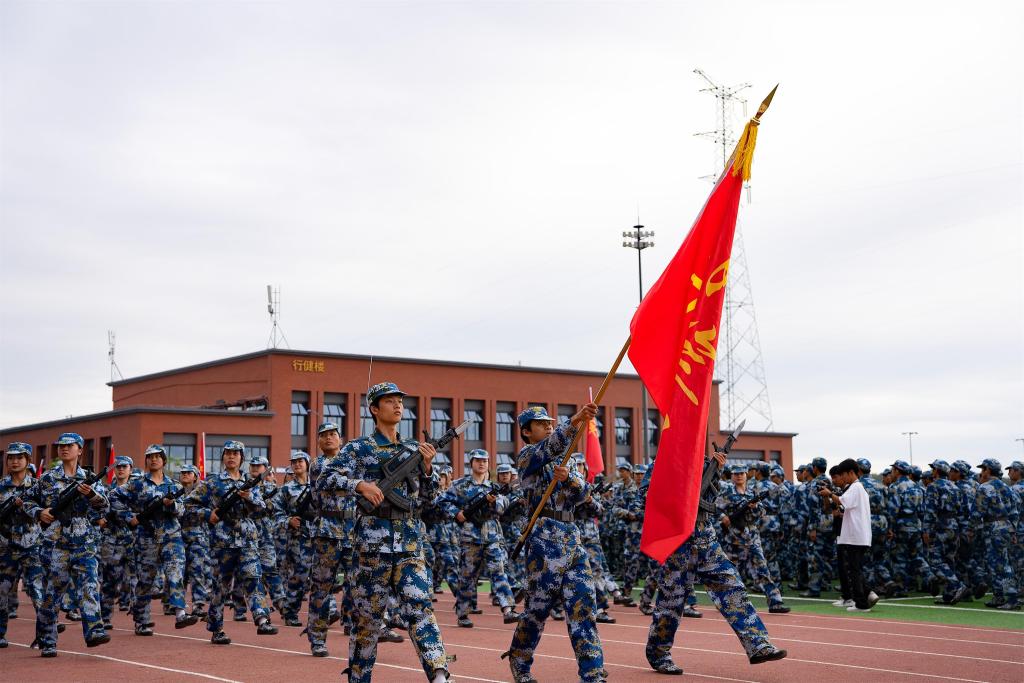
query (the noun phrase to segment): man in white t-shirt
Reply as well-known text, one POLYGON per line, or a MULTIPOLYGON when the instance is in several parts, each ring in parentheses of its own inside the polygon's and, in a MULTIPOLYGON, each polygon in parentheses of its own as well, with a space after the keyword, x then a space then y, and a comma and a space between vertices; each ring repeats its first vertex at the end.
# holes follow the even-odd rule
POLYGON ((833 483, 845 489, 841 496, 824 487, 818 491, 823 498, 831 498, 834 504, 839 506, 842 516, 842 525, 837 541, 840 579, 843 590, 843 599, 853 599, 854 605, 847 607, 848 611, 868 612, 873 605, 869 598, 863 575, 864 556, 871 548, 871 527, 870 502, 866 491, 859 481, 859 467, 854 459, 846 459, 834 468, 833 483))

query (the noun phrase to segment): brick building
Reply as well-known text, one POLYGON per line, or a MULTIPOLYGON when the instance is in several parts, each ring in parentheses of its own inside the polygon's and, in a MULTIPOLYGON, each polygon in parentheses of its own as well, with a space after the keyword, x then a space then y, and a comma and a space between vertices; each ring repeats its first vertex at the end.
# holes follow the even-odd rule
MULTIPOLYGON (((60 432, 77 431, 87 440, 83 464, 95 467, 105 464, 112 443, 117 454, 130 455, 141 465, 140 455, 149 443, 163 443, 169 452, 171 471, 176 473, 182 464, 193 461, 204 442, 208 473, 219 471, 220 447, 230 437, 245 442, 249 451, 267 455, 275 468, 285 467, 291 450, 316 451, 316 424, 328 418, 342 426, 344 441, 373 430, 364 401, 370 357, 361 355, 271 349, 109 383, 113 405, 111 411, 0 430, 0 448, 15 440, 32 444, 37 464, 55 457, 52 444, 60 432)), ((465 452, 480 446, 492 454, 492 464, 510 461, 522 445, 514 417, 528 405, 542 405, 562 419, 573 414, 603 379, 603 373, 403 358, 373 358, 373 381, 394 380, 408 395, 405 400, 406 416, 399 428, 404 437, 421 437, 424 429, 435 435, 467 419, 474 421, 462 440, 449 447, 445 454, 459 475, 465 467, 465 452)), ((641 384, 636 374, 618 374, 607 391, 598 419, 607 471, 621 462, 643 462, 641 384)), ((738 461, 760 460, 780 463, 788 475, 792 470, 792 433, 747 432, 731 456, 738 461)), ((709 438, 720 440, 718 393, 716 383, 708 422, 709 438)), ((651 454, 656 453, 660 422, 656 409, 647 412, 651 454)))

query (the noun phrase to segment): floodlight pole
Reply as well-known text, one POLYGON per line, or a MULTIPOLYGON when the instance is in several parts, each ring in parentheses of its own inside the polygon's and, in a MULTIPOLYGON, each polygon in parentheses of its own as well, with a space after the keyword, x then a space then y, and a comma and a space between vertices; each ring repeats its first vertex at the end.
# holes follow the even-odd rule
MULTIPOLYGON (((643 230, 644 226, 638 223, 631 231, 624 231, 622 235, 624 239, 623 247, 636 249, 638 260, 638 282, 639 300, 642 304, 644 293, 642 279, 642 253, 643 249, 654 246, 654 230, 643 230)), ((645 386, 641 382, 642 392, 642 414, 640 418, 643 449, 644 464, 650 464, 650 448, 647 422, 648 418, 648 394, 645 386)))
POLYGON ((919 433, 915 431, 908 431, 906 432, 902 432, 902 435, 908 436, 908 443, 910 463, 912 466, 913 464, 912 438, 919 433))

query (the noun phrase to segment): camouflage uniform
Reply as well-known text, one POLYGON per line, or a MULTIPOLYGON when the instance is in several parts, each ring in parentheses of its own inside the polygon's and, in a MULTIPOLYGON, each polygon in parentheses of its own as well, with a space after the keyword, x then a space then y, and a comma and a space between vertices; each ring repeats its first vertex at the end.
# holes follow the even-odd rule
POLYGON ((773 583, 781 587, 780 542, 782 529, 781 522, 781 504, 785 491, 779 487, 768 478, 771 466, 767 463, 759 463, 758 468, 759 473, 765 477, 751 482, 748 490, 754 495, 758 495, 763 491, 768 490, 772 492, 760 503, 764 510, 764 514, 758 522, 758 533, 760 537, 764 556, 773 583))
MULTIPOLYGON (((5 638, 9 616, 12 609, 10 598, 15 597, 19 578, 23 580, 25 588, 31 599, 34 610, 38 613, 42 600, 42 578, 43 574, 38 555, 40 532, 39 524, 20 509, 15 509, 0 529, 0 640, 5 638)), ((25 499, 36 481, 27 471, 21 485, 15 486, 10 475, 0 478, 0 503, 14 497, 25 499)), ((31 446, 19 443, 8 446, 7 453, 18 452, 31 456, 31 446)))
MULTIPOLYGON (((114 605, 127 582, 127 566, 133 563, 136 554, 135 539, 136 534, 124 521, 116 509, 111 509, 105 517, 106 522, 101 534, 100 558, 101 562, 101 612, 104 623, 111 623, 114 605)), ((104 492, 109 499, 120 486, 115 480, 104 492)), ((118 455, 119 464, 131 464, 130 459, 118 455)))
POLYGON ((190 587, 193 606, 193 611, 203 611, 210 599, 212 579, 211 553, 208 521, 210 510, 198 504, 188 497, 198 485, 198 469, 193 465, 186 465, 182 472, 190 471, 197 476, 197 482, 191 486, 185 495, 183 505, 184 511, 180 519, 185 556, 184 586, 190 587))
MULTIPOLYGON (((765 508, 760 503, 747 513, 747 524, 743 526, 731 524, 725 532, 721 546, 734 564, 743 568, 743 573, 751 577, 768 598, 769 606, 778 606, 783 604, 780 590, 773 580, 765 558, 758 529, 760 520, 765 514, 765 508)), ((741 493, 736 487, 722 491, 716 499, 715 504, 719 515, 724 516, 727 510, 739 504, 746 506, 755 495, 753 491, 741 493)))
MULTIPOLYGON (((438 476, 432 472, 430 476, 421 475, 396 486, 395 492, 410 502, 413 512, 404 513, 386 501, 366 515, 359 514, 353 532, 355 556, 350 583, 354 612, 347 673, 351 682, 370 681, 376 658, 378 637, 389 601, 397 599, 400 616, 408 625, 408 632, 428 681, 447 670, 447 658, 432 607, 430 577, 424 562, 422 545, 427 531, 418 514, 418 510, 434 498, 438 476)), ((357 497, 356 488, 362 481, 375 482, 382 478, 382 463, 416 451, 419 445, 414 441, 391 442, 377 429, 372 435, 355 439, 344 446, 335 458, 325 459, 314 481, 322 516, 318 521, 317 542, 323 537, 336 538, 342 534, 337 513, 343 512, 342 502, 357 497)), ((367 402, 372 405, 376 399, 401 393, 395 385, 383 382, 367 391, 367 402)), ((314 583, 324 581, 318 565, 314 570, 314 583)))
MULTIPOLYGON (((525 567, 522 553, 515 559, 508 557, 515 546, 529 517, 530 511, 526 509, 526 502, 520 487, 515 485, 512 493, 509 497, 509 504, 500 520, 502 531, 506 558, 505 565, 506 573, 514 591, 522 588, 525 584, 525 567)), ((502 466, 498 466, 500 472, 502 466)))
MULTIPOLYGON (((871 526, 872 538, 870 551, 865 555, 864 572, 865 582, 871 588, 881 588, 892 583, 891 570, 889 566, 888 547, 888 538, 889 522, 887 500, 887 489, 879 485, 867 474, 863 474, 859 479, 868 497, 871 516, 871 526)), ((869 462, 867 471, 871 471, 869 462)))
MULTIPOLYGON (((267 612, 262 603, 265 595, 261 579, 261 569, 258 547, 259 537, 257 528, 250 516, 252 512, 265 506, 257 486, 250 489, 251 497, 249 501, 241 499, 225 520, 218 514, 218 522, 210 526, 210 541, 215 564, 206 629, 215 635, 223 631, 223 609, 225 597, 231 594, 233 580, 237 577, 241 581, 249 600, 249 608, 257 622, 267 618, 267 612)), ((204 480, 187 496, 185 502, 212 511, 235 489, 240 489, 245 482, 245 478, 232 479, 225 470, 204 480)))
POLYGON ((1021 504, 1019 496, 1001 478, 1001 464, 995 459, 985 459, 980 467, 989 468, 992 478, 978 486, 971 521, 972 528, 984 530, 986 568, 994 596, 993 605, 1009 609, 1019 609, 1021 605, 1015 576, 1010 557, 1010 547, 1014 542, 1021 504))
POLYGON ((622 556, 622 588, 625 598, 631 598, 633 589, 637 582, 638 576, 642 568, 641 556, 639 548, 644 514, 643 499, 636 484, 631 482, 619 488, 618 494, 612 503, 615 516, 619 519, 623 529, 622 556))
MULTIPOLYGON (((40 556, 40 562, 47 569, 43 600, 37 614, 37 635, 42 651, 55 650, 57 642, 57 620, 61 597, 70 590, 77 598, 77 605, 81 611, 83 633, 87 643, 107 637, 103 627, 100 600, 97 551, 98 535, 92 521, 107 512, 109 505, 105 496, 97 490, 90 500, 78 495, 72 505, 46 529, 52 540, 52 552, 47 556, 40 556)), ((24 511, 38 522, 41 511, 55 505, 61 492, 67 487, 86 480, 86 472, 79 466, 72 478, 65 475, 63 467, 58 464, 56 468, 46 471, 24 500, 24 511)), ((63 434, 58 444, 66 438, 63 434)))
POLYGON ((960 507, 959 519, 963 521, 959 531, 956 573, 965 583, 973 587, 978 598, 987 588, 987 580, 984 563, 984 529, 973 529, 970 523, 974 510, 978 482, 972 478, 971 465, 964 460, 958 460, 953 463, 953 468, 959 477, 955 482, 960 494, 960 507))
MULTIPOLYGON (((1018 596, 1024 591, 1024 478, 1020 478, 1011 484, 1011 490, 1018 495, 1018 520, 1016 530, 1016 541, 1011 547, 1011 560, 1017 580, 1018 596)), ((1024 462, 1014 461, 1007 470, 1018 472, 1018 476, 1024 476, 1024 462)))
POLYGON ((921 517, 924 499, 924 493, 921 487, 905 474, 910 471, 910 465, 904 461, 898 461, 892 466, 901 473, 890 489, 890 516, 893 520, 895 537, 893 552, 893 567, 895 580, 905 592, 911 590, 915 577, 919 577, 927 587, 936 579, 924 556, 921 535, 921 517))
MULTIPOLYGON (((528 590, 523 618, 518 623, 507 655, 516 681, 529 679, 535 651, 543 633, 545 622, 552 608, 560 602, 565 608, 568 633, 577 661, 579 679, 587 683, 605 680, 603 652, 595 621, 596 608, 593 577, 577 526, 573 522, 573 510, 586 496, 589 486, 579 473, 571 470, 567 480, 556 485, 525 544, 528 590)), ((554 468, 577 431, 569 421, 557 426, 551 436, 537 443, 524 447, 517 456, 519 478, 530 509, 535 509, 548 485, 553 481, 554 468)), ((531 408, 520 414, 518 424, 524 428, 533 420, 552 420, 543 408, 531 408)))
MULTIPOLYGON (((137 628, 150 622, 150 603, 156 592, 154 585, 159 573, 165 576, 164 587, 168 595, 170 605, 174 608, 184 610, 184 579, 185 551, 179 518, 185 508, 180 499, 176 499, 170 507, 161 506, 161 511, 148 520, 141 520, 135 528, 139 572, 132 615, 137 628)), ((170 497, 182 488, 180 484, 165 476, 160 484, 156 484, 148 473, 141 479, 129 480, 111 493, 111 505, 123 524, 128 525, 135 516, 142 513, 152 502, 170 497)))
MULTIPOLYGON (((699 582, 704 585, 710 598, 737 635, 749 658, 785 656, 785 651, 776 651, 770 641, 764 624, 753 607, 735 568, 721 549, 710 521, 717 486, 713 485, 700 504, 701 508, 693 534, 666 561, 662 568, 662 583, 648 635, 645 655, 654 669, 675 668, 671 658, 671 650, 683 611, 694 584, 699 582)), ((705 458, 705 468, 711 462, 705 458)))
MULTIPOLYGON (((826 590, 831 580, 833 563, 830 561, 835 545, 832 538, 833 520, 832 515, 825 512, 818 491, 821 486, 830 486, 830 480, 823 472, 806 484, 804 491, 804 501, 803 510, 804 514, 807 549, 808 595, 817 597, 822 590, 826 590), (809 537, 812 531, 816 533, 814 538, 809 537)), ((823 458, 815 458, 812 462, 812 466, 823 470, 827 465, 823 458)))
MULTIPOLYGON (((462 562, 456 599, 456 614, 461 619, 467 618, 473 599, 477 592, 477 579, 484 568, 491 581, 493 591, 502 609, 514 606, 513 596, 504 568, 504 554, 500 545, 502 541, 501 529, 496 517, 506 509, 509 501, 504 495, 497 495, 489 517, 480 527, 469 521, 460 524, 460 541, 462 562)), ((485 480, 482 484, 475 483, 471 475, 456 480, 439 498, 439 505, 449 519, 454 519, 475 497, 486 495, 491 492, 491 483, 485 480)))
POLYGON ((286 555, 287 579, 286 593, 283 603, 283 615, 286 620, 293 620, 297 618, 309 584, 313 557, 313 536, 315 529, 315 510, 311 505, 300 520, 298 529, 292 528, 288 521, 292 517, 299 516, 297 505, 300 498, 310 485, 302 485, 296 478, 284 484, 277 496, 278 503, 286 515, 284 524, 288 534, 285 550, 286 555))
POLYGON ((958 534, 959 492, 955 484, 946 478, 950 469, 949 464, 941 460, 937 460, 929 466, 941 473, 925 490, 923 529, 929 534, 928 555, 929 565, 941 581, 945 584, 942 597, 944 602, 952 604, 960 601, 967 594, 967 588, 955 573, 958 534))
MULTIPOLYGON (((276 548, 276 530, 285 523, 284 513, 277 498, 278 492, 276 483, 270 480, 264 480, 258 486, 261 497, 265 503, 264 507, 254 512, 252 517, 257 527, 259 539, 258 543, 262 578, 266 592, 274 606, 280 610, 284 596, 284 584, 279 569, 276 548)), ((269 462, 264 457, 252 459, 250 465, 262 464, 269 467, 269 462)))

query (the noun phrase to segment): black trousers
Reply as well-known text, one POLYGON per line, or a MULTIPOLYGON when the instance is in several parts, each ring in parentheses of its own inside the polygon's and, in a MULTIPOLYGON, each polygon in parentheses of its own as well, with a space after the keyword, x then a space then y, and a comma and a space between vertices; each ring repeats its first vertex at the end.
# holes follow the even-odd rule
POLYGON ((837 544, 837 555, 842 596, 843 600, 853 600, 858 608, 865 609, 869 607, 867 596, 867 590, 863 574, 863 566, 865 553, 869 550, 869 546, 863 546, 844 544, 837 544))

